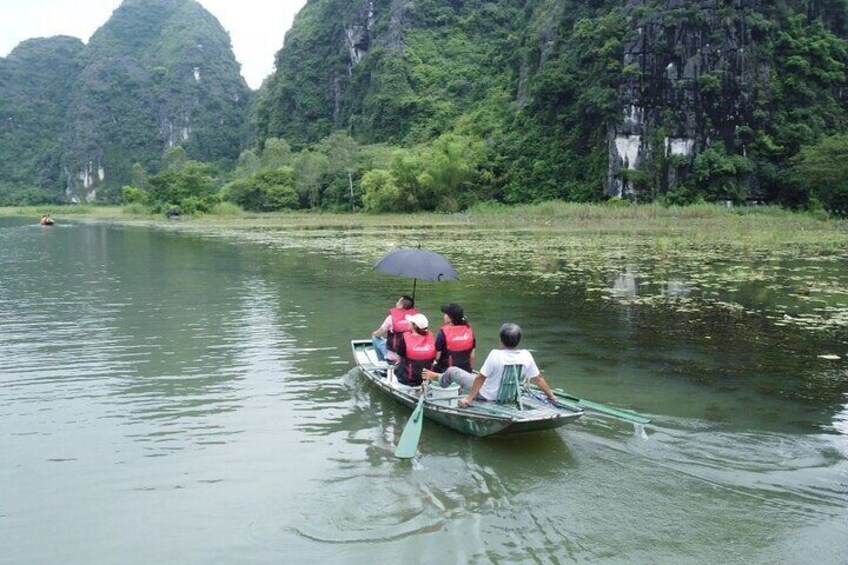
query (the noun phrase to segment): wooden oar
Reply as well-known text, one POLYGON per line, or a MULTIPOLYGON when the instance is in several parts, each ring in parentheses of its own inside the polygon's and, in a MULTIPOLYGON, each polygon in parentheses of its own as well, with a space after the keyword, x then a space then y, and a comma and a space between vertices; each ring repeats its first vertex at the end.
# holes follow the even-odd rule
POLYGON ((416 407, 412 413, 402 433, 395 451, 395 456, 402 459, 408 459, 414 457, 417 451, 417 447, 423 425, 424 415, 423 411, 425 396, 424 390, 422 390, 416 407))
POLYGON ((625 420, 640 424, 648 424, 652 419, 631 410, 620 409, 576 397, 558 389, 551 390, 556 397, 563 400, 563 404, 577 407, 586 410, 596 411, 602 413, 625 420))

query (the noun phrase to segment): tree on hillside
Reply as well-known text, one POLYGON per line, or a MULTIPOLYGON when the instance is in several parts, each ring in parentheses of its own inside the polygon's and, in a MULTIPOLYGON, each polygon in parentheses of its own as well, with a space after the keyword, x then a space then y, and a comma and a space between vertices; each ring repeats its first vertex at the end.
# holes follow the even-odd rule
POLYGON ((703 195, 706 200, 711 201, 730 200, 736 202, 743 202, 748 196, 745 183, 753 168, 750 162, 746 157, 739 155, 728 155, 722 144, 717 144, 707 148, 695 158, 693 166, 693 180, 697 194, 703 195))
POLYGON ((260 170, 261 166, 260 159, 254 149, 248 149, 241 153, 237 162, 235 174, 235 178, 245 178, 253 176, 260 170))
POLYGON ((269 138, 265 140, 261 155, 261 169, 277 169, 292 164, 292 154, 290 146, 285 139, 275 138, 269 138))
POLYGON ((363 175, 361 182, 364 191, 363 202, 365 209, 370 212, 393 212, 402 211, 403 206, 401 192, 395 181, 394 177, 390 171, 379 169, 372 169, 363 175))
POLYGON ((793 164, 794 179, 799 186, 808 188, 812 197, 817 199, 829 210, 840 215, 848 215, 848 133, 824 138, 815 145, 803 147, 797 156, 792 160, 793 164))
POLYGON ((274 211, 286 208, 296 208, 298 204, 298 195, 295 188, 294 171, 293 167, 288 166, 277 169, 265 169, 250 177, 238 179, 223 188, 223 198, 236 203, 246 210, 257 211, 274 211))
POLYGON ((436 201, 436 208, 453 213, 459 209, 459 199, 463 192, 468 192, 466 184, 471 182, 477 173, 477 169, 483 160, 484 152, 483 143, 477 139, 450 134, 446 134, 437 139, 433 144, 428 162, 427 171, 432 178, 436 201))
POLYGON ((354 194, 353 173, 356 163, 359 151, 359 146, 355 140, 345 133, 341 132, 336 132, 321 141, 317 149, 327 156, 329 164, 328 174, 346 173, 349 191, 350 209, 354 210, 354 194))
POLYGON ((436 200, 433 196, 433 183, 431 175, 426 172, 426 157, 423 153, 424 148, 419 148, 412 150, 397 150, 391 165, 391 171, 395 184, 400 192, 394 211, 411 212, 421 209, 434 209, 436 200))
POLYGON ((133 163, 131 171, 131 185, 140 189, 145 190, 149 189, 149 175, 143 165, 139 163, 133 163))
POLYGON ((217 187, 217 176, 214 166, 205 163, 194 161, 187 161, 180 170, 166 170, 150 178, 150 201, 155 211, 160 212, 172 206, 178 206, 183 213, 192 213, 196 211, 206 212, 211 211, 218 199, 215 194, 217 187))
POLYGON ((163 164, 162 171, 178 171, 184 167, 188 161, 188 157, 185 149, 181 146, 175 146, 165 151, 162 158, 163 164))
POLYGON ((295 181, 297 190, 303 200, 307 201, 310 208, 317 208, 320 204, 320 198, 321 180, 329 166, 329 159, 323 154, 311 151, 302 151, 295 160, 295 181))

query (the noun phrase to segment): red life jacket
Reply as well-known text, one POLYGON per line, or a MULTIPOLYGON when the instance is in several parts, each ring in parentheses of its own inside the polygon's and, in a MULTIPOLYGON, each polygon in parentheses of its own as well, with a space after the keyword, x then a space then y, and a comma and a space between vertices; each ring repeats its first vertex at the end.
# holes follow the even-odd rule
POLYGON ((411 328, 408 320, 406 320, 406 316, 410 316, 419 313, 415 308, 405 309, 395 307, 391 309, 389 313, 392 319, 392 330, 387 333, 387 349, 391 351, 397 351, 397 346, 402 335, 409 332, 411 328))
POLYGON ((441 330, 445 337, 445 343, 446 351, 443 351, 439 361, 439 372, 451 366, 456 366, 470 372, 472 370, 470 357, 475 344, 474 335, 473 331, 470 325, 465 324, 459 325, 447 325, 442 326, 441 330))
POLYGON ((424 368, 431 368, 433 362, 436 354, 435 343, 435 339, 432 333, 428 331, 422 335, 415 332, 408 332, 401 335, 405 345, 406 353, 402 365, 403 369, 397 374, 398 378, 402 383, 413 386, 421 385, 422 379, 421 373, 424 368))

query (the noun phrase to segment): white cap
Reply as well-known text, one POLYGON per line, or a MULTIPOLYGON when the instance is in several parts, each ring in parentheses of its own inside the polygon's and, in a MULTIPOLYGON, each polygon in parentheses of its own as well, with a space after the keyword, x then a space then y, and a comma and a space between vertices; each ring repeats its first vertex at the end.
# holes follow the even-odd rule
POLYGON ((428 320, 426 316, 420 313, 412 315, 407 315, 406 320, 415 325, 421 329, 428 329, 428 320))

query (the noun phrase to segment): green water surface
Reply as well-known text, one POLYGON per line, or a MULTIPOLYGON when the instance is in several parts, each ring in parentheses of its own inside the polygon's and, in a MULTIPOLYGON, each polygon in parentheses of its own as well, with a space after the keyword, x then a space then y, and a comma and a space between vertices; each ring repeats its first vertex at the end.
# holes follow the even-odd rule
POLYGON ((500 231, 354 230, 205 231, 67 223, 45 228, 18 217, 0 222, 0 563, 844 563, 848 552, 848 338, 844 322, 848 268, 840 255, 790 249, 786 254, 736 257, 702 249, 711 262, 669 249, 660 254, 646 242, 599 248, 579 239, 500 231), (418 307, 437 324, 440 303, 461 302, 478 335, 478 359, 494 346, 502 322, 515 321, 549 382, 580 396, 650 414, 655 421, 643 428, 591 414, 561 430, 514 438, 479 440, 425 423, 418 458, 400 462, 392 453, 409 412, 381 396, 354 370, 348 342, 371 335, 399 294, 411 291, 412 282, 374 273, 370 266, 386 249, 419 244, 445 253, 460 271, 461 281, 417 284, 418 307))

